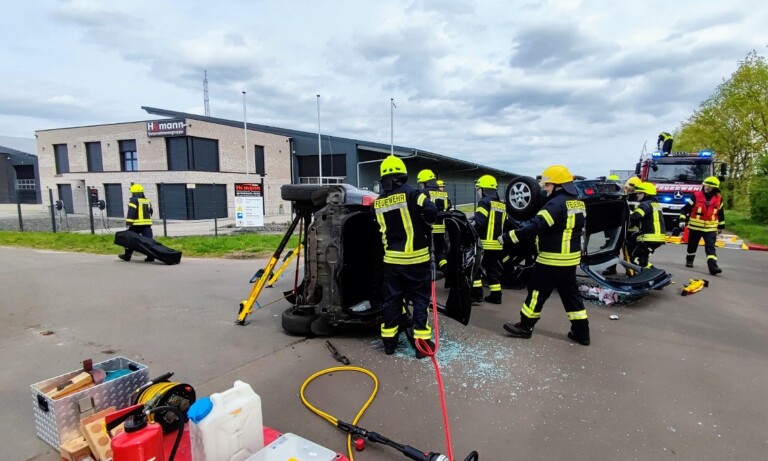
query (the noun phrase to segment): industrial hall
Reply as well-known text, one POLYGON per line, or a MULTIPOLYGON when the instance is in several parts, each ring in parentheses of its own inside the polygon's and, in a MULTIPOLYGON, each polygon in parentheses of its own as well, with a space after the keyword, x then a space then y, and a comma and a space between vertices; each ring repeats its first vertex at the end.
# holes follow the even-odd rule
POLYGON ((158 118, 131 122, 41 130, 35 132, 42 202, 46 203, 49 196, 60 203, 67 213, 87 214, 88 208, 101 200, 108 217, 124 217, 131 184, 142 183, 147 198, 157 205, 162 219, 193 220, 216 218, 232 218, 234 214, 235 183, 260 184, 265 216, 289 219, 291 203, 280 198, 280 185, 288 184, 348 183, 363 189, 378 190, 379 164, 391 152, 403 159, 411 172, 431 168, 446 182, 448 191, 455 203, 474 203, 474 180, 485 174, 497 176, 501 190, 516 174, 414 148, 320 134, 321 147, 316 133, 294 130, 150 107, 141 107, 150 115, 158 118))

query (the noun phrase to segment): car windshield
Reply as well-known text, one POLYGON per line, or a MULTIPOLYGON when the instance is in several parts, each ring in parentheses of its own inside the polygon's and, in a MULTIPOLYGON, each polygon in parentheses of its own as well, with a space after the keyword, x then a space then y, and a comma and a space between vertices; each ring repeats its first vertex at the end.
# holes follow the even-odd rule
POLYGON ((707 177, 711 175, 711 165, 706 163, 672 164, 657 163, 655 171, 653 167, 649 171, 647 181, 652 182, 686 182, 697 183, 702 181, 707 177))
POLYGON ((620 234, 623 230, 621 227, 616 227, 591 233, 588 235, 586 253, 589 255, 596 255, 605 252, 613 252, 617 245, 620 234))

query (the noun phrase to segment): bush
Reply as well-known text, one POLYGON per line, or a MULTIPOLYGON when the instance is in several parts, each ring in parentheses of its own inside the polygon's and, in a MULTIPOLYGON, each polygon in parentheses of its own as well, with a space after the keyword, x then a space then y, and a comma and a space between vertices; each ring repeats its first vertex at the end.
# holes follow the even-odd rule
POLYGON ((750 194, 750 212, 752 220, 761 224, 768 224, 768 177, 758 177, 753 179, 750 194))

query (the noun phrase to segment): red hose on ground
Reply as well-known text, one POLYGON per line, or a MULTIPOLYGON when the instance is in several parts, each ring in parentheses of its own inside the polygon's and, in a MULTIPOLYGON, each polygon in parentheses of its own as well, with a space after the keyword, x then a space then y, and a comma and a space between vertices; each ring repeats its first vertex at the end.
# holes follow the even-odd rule
POLYGON ((450 461, 454 461, 452 447, 449 424, 442 378, 438 362, 435 356, 439 347, 439 327, 436 296, 436 283, 433 275, 431 285, 431 301, 435 334, 434 349, 431 349, 429 345, 423 339, 416 339, 416 347, 422 354, 431 358, 435 370, 443 418, 444 429, 446 438, 446 455, 450 461))

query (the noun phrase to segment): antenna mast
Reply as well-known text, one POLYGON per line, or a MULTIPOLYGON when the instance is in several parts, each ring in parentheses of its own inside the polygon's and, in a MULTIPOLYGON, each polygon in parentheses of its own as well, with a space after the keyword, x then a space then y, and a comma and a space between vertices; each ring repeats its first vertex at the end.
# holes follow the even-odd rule
POLYGON ((209 117, 210 116, 209 93, 208 89, 207 70, 205 70, 204 73, 203 87, 204 89, 204 108, 205 116, 209 117))

